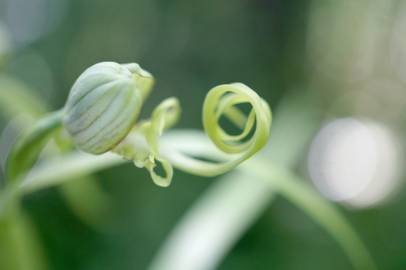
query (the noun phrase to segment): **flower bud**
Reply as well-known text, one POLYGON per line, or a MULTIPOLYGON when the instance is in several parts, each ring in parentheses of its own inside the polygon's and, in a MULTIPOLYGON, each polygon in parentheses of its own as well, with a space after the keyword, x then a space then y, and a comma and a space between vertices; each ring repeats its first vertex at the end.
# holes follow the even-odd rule
POLYGON ((86 152, 94 154, 100 154, 109 151, 125 137, 134 125, 140 112, 143 102, 152 86, 153 82, 152 76, 137 64, 120 64, 112 62, 101 62, 90 67, 81 74, 72 87, 64 111, 64 125, 77 147, 86 152))

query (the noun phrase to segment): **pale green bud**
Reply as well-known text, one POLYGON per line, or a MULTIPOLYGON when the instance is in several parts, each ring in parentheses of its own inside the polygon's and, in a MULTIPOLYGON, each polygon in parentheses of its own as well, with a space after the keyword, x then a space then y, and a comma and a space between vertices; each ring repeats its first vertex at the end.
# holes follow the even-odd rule
POLYGON ((66 104, 63 121, 64 125, 77 147, 82 150, 94 154, 100 154, 109 151, 123 139, 127 135, 134 125, 140 112, 142 105, 152 86, 153 82, 152 76, 137 64, 120 64, 112 62, 101 62, 90 67, 82 73, 73 85, 66 104))

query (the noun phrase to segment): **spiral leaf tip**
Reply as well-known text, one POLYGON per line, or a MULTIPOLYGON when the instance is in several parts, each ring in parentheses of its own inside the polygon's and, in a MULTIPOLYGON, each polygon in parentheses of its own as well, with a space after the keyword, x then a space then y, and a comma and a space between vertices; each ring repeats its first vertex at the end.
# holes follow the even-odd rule
POLYGON ((217 86, 211 89, 207 95, 203 107, 203 123, 206 133, 214 144, 222 151, 228 154, 238 154, 239 156, 234 160, 222 164, 218 164, 217 170, 212 170, 219 174, 223 173, 236 166, 256 153, 265 146, 269 139, 272 116, 270 108, 267 102, 260 97, 254 90, 242 83, 232 83, 217 86), (221 126, 220 119, 225 116, 229 121, 239 128, 241 132, 235 135, 228 132, 221 126), (247 117, 242 110, 237 106, 242 104, 247 104, 251 107, 247 117))

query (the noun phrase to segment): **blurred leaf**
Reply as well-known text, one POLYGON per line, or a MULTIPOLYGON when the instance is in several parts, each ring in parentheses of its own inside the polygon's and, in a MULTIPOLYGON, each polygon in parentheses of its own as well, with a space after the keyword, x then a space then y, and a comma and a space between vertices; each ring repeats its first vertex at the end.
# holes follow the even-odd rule
POLYGON ((250 173, 238 170, 222 178, 212 185, 188 211, 169 236, 154 258, 149 269, 154 270, 164 270, 168 269, 187 270, 191 269, 200 270, 215 269, 249 227, 254 223, 263 212, 272 198, 272 188, 264 181, 252 177, 250 173))
POLYGON ((312 219, 326 230, 341 246, 351 261, 355 269, 363 270, 364 269, 377 269, 368 251, 355 231, 351 227, 339 210, 309 186, 301 179, 282 167, 273 164, 266 160, 255 159, 242 166, 246 171, 265 181, 268 181, 271 187, 275 188, 275 192, 278 192, 297 207, 309 215, 312 219), (274 176, 276 173, 277 177, 274 176))
POLYGON ((42 252, 42 247, 38 245, 37 233, 28 218, 24 214, 24 213, 16 209, 15 211, 9 211, 7 215, 0 218, 0 269, 9 270, 43 270, 48 269, 44 255, 42 252))
MULTIPOLYGON (((39 243, 36 232, 29 220, 17 206, 13 206, 14 211, 7 211, 10 204, 1 200, 2 211, 6 211, 6 216, 0 216, 0 268, 14 270, 42 270, 47 269, 45 262, 46 261, 42 253, 42 248, 39 243), (7 206, 7 210, 3 208, 7 206)), ((45 105, 33 95, 31 90, 22 83, 6 75, 0 75, 0 108, 1 112, 11 119, 12 118, 18 119, 18 125, 22 127, 32 123, 26 122, 25 118, 15 118, 22 113, 36 118, 46 112, 45 105)), ((7 191, 3 191, 0 195, 6 195, 7 191)))
POLYGON ((107 168, 125 162, 125 161, 116 155, 107 153, 102 155, 97 156, 80 152, 75 152, 67 154, 61 155, 41 162, 38 166, 34 167, 20 184, 20 188, 23 193, 33 192, 40 189, 64 183, 66 181, 91 174, 99 170, 107 168))
POLYGON ((0 108, 2 112, 7 115, 9 119, 15 118, 18 114, 27 114, 36 118, 42 115, 47 111, 46 106, 40 99, 36 97, 31 89, 27 86, 21 82, 7 75, 1 74, 0 77, 0 108))
POLYGON ((7 180, 14 182, 28 171, 34 165, 43 149, 48 142, 54 135, 57 130, 62 126, 62 111, 57 111, 42 118, 24 135, 17 140, 8 156, 7 163, 7 180))
POLYGON ((106 230, 107 223, 111 220, 112 208, 112 204, 110 196, 103 191, 100 185, 96 184, 96 178, 89 175, 87 176, 81 176, 66 182, 60 186, 59 190, 64 197, 66 202, 71 210, 84 222, 92 227, 102 231, 106 230), (76 183, 77 181, 81 184, 76 183))

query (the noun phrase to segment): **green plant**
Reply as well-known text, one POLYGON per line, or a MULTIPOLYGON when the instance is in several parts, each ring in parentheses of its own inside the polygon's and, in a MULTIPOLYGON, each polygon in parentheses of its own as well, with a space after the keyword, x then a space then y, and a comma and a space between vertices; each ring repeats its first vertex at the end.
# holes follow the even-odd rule
MULTIPOLYGON (((252 156, 265 146, 268 140, 271 121, 271 113, 267 103, 248 87, 239 83, 217 86, 208 93, 203 108, 203 123, 208 136, 216 147, 215 148, 201 131, 174 131, 163 134, 163 131, 173 126, 179 117, 180 107, 177 98, 166 99, 155 108, 150 119, 135 123, 144 101, 153 85, 153 77, 136 64, 124 65, 108 62, 92 66, 80 76, 73 87, 65 108, 44 117, 30 130, 17 141, 8 159, 8 182, 1 195, 0 212, 4 218, 17 211, 19 198, 27 193, 77 177, 87 175, 95 171, 130 160, 139 167, 147 167, 153 181, 160 186, 169 186, 173 176, 172 166, 190 173, 203 176, 215 176, 231 170, 252 156), (58 144, 58 156, 46 158, 39 166, 34 165, 44 147, 51 138, 58 144), (220 125, 223 115, 242 132, 238 135, 230 135, 220 125), (243 103, 249 103, 251 111, 246 115, 238 105, 243 103), (158 173, 159 167, 164 171, 158 173), (83 150, 78 152, 75 148, 83 150)), ((243 232, 243 227, 248 226, 273 195, 279 192, 300 207, 334 236, 344 249, 356 269, 374 269, 375 267, 368 253, 359 239, 337 210, 310 188, 298 180, 291 170, 293 159, 288 157, 273 162, 263 155, 250 160, 239 167, 242 176, 250 175, 252 181, 251 185, 266 186, 268 191, 263 193, 255 206, 244 208, 246 215, 232 224, 228 233, 232 235, 227 241, 229 247, 243 232)), ((236 185, 235 189, 221 188, 215 196, 203 201, 205 213, 212 211, 217 202, 237 195, 229 191, 242 191, 245 185, 236 185)), ((177 260, 176 253, 166 251, 176 248, 168 242, 167 247, 157 257, 156 261, 151 267, 155 269, 164 269, 169 264, 177 260)), ((217 254, 226 254, 226 247, 218 249, 217 254)), ((215 265, 214 261, 213 264, 201 269, 209 269, 215 265)), ((183 234, 180 229, 174 237, 183 234)), ((307 140, 305 135, 297 141, 307 140)))
MULTIPOLYGON (((203 123, 208 136, 223 153, 234 155, 233 159, 220 163, 206 162, 179 155, 175 157, 159 147, 159 138, 165 129, 169 128, 176 123, 180 113, 180 106, 177 98, 168 98, 156 107, 150 119, 135 123, 153 84, 153 77, 136 64, 121 65, 113 62, 103 62, 88 68, 78 79, 73 86, 66 105, 62 110, 52 113, 38 122, 36 126, 17 142, 8 159, 7 176, 12 183, 19 180, 34 164, 41 150, 50 138, 64 127, 72 140, 74 145, 81 150, 96 155, 111 151, 126 159, 131 160, 139 167, 144 167, 148 169, 154 182, 161 186, 169 186, 173 175, 172 162, 180 169, 202 176, 214 176, 227 172, 256 153, 267 143, 271 121, 271 113, 268 105, 252 89, 240 83, 217 86, 208 93, 203 108, 203 123), (220 125, 220 119, 224 116, 243 130, 239 135, 229 135, 220 125), (247 103, 253 106, 247 118, 236 105, 247 103), (155 170, 159 162, 163 166, 164 176, 158 175, 155 170)), ((71 142, 60 142, 61 147, 71 142)))

